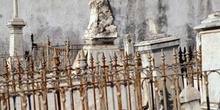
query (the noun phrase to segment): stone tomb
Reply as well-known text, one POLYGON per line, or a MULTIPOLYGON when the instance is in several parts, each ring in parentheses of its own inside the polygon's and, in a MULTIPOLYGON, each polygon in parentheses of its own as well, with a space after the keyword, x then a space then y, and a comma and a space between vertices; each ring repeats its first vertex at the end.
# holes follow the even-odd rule
MULTIPOLYGON (((214 12, 214 13, 208 16, 208 18, 203 21, 202 22, 202 23, 194 28, 198 31, 199 31, 197 41, 198 46, 196 47, 201 47, 202 53, 202 71, 206 71, 220 69, 220 51, 219 47, 220 41, 220 12, 214 12)), ((213 73, 208 74, 208 84, 208 88, 210 104, 210 109, 213 110, 217 110, 218 104, 220 100, 220 78, 220 74, 216 72, 211 72, 213 73)), ((205 83, 201 86, 203 86, 203 90, 201 92, 202 97, 201 98, 202 108, 207 109, 206 91, 205 87, 205 83)))

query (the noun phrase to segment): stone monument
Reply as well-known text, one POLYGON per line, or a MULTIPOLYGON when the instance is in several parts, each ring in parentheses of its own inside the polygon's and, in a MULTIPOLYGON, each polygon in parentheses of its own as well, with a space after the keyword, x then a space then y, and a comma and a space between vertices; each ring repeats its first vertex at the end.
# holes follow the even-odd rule
POLYGON ((100 58, 97 60, 102 61, 101 58, 102 53, 105 53, 106 60, 109 60, 109 56, 113 56, 114 53, 119 54, 120 50, 114 45, 114 41, 117 37, 117 29, 115 25, 113 24, 114 18, 112 13, 110 9, 110 5, 108 0, 90 0, 89 4, 90 10, 90 20, 87 28, 85 31, 83 39, 84 40, 84 44, 83 49, 85 54, 87 54, 87 60, 89 61, 91 54, 93 55, 95 62, 97 59, 95 58, 100 58))
POLYGON ((14 18, 7 23, 8 28, 9 26, 10 32, 10 38, 9 53, 11 58, 23 58, 24 53, 23 44, 23 37, 22 28, 26 25, 24 21, 25 20, 20 19, 18 16, 18 4, 17 0, 13 0, 13 5, 14 3, 13 9, 14 7, 14 12, 13 16, 14 18))
POLYGON ((110 9, 109 5, 109 1, 107 0, 90 0, 89 4, 90 8, 90 19, 89 24, 86 30, 85 29, 84 38, 85 44, 104 44, 109 43, 111 44, 117 37, 117 30, 115 25, 113 25, 113 16, 110 9))
MULTIPOLYGON (((202 23, 194 28, 195 29, 199 32, 197 36, 197 47, 201 47, 202 53, 202 71, 205 71, 220 69, 220 51, 219 47, 220 41, 220 12, 218 11, 209 15, 207 19, 203 20, 202 23)), ((201 96, 202 95, 201 99, 202 107, 205 109, 217 110, 220 97, 220 86, 217 85, 220 85, 220 74, 216 72, 211 72, 213 73, 208 74, 208 82, 205 83, 201 86, 203 87, 201 91, 202 92, 201 96), (210 106, 208 105, 207 107, 207 97, 209 97, 210 106), (208 92, 206 88, 204 87, 208 86, 208 92)), ((205 72, 203 72, 204 75, 205 72)))

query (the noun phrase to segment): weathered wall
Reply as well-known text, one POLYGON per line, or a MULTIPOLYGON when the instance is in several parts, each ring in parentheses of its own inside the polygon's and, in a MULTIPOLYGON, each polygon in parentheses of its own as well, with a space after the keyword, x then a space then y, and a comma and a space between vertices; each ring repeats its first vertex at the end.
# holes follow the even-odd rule
MULTIPOLYGON (((200 23, 200 21, 206 18, 208 14, 219 9, 220 4, 220 0, 109 0, 113 13, 115 20, 114 24, 118 26, 119 39, 115 40, 118 46, 122 46, 122 38, 125 34, 129 33, 136 37, 136 41, 139 41, 145 39, 148 33, 148 18, 154 19, 158 20, 159 26, 159 30, 166 33, 176 37, 181 37, 182 45, 186 45, 190 43, 194 40, 195 36, 195 32, 192 28, 196 25, 200 23)), ((30 41, 30 35, 32 32, 36 36, 35 39, 39 42, 45 42, 46 35, 51 36, 53 44, 63 44, 64 38, 69 37, 73 43, 82 43, 82 39, 83 33, 86 28, 88 24, 89 18, 89 9, 88 4, 89 0, 23 0, 19 0, 19 16, 27 22, 27 26, 23 29, 25 42, 25 47, 27 48, 30 41)), ((8 20, 12 18, 12 0, 0 0, 0 38, 1 36, 0 45, 0 53, 8 53, 9 35, 9 29, 4 25, 8 20)))

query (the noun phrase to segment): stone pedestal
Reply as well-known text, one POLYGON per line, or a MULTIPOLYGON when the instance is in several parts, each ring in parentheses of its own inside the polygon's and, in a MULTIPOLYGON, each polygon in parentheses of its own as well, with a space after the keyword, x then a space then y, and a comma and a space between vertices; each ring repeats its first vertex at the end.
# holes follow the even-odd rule
POLYGON ((17 0, 13 0, 13 6, 14 4, 13 10, 14 8, 14 12, 13 14, 14 18, 7 23, 8 28, 9 26, 10 32, 10 38, 9 53, 11 58, 14 57, 12 58, 17 58, 22 57, 22 59, 24 54, 23 43, 23 37, 22 28, 26 25, 24 21, 25 20, 20 19, 18 16, 18 4, 17 0))
MULTIPOLYGON (((213 14, 209 15, 207 19, 203 21, 202 21, 201 25, 196 26, 195 28, 198 32, 199 31, 197 40, 197 44, 200 44, 196 47, 201 47, 202 53, 202 71, 206 71, 220 69, 220 51, 219 47, 220 41, 220 12, 214 12, 213 14)), ((220 76, 218 73, 214 72, 213 72, 208 75, 208 83, 209 97, 211 110, 216 110, 220 99, 220 76)), ((201 103, 202 103, 203 108, 207 109, 206 106, 207 102, 206 97, 206 92, 205 85, 201 85, 203 86, 201 103)))
POLYGON ((23 36, 22 29, 25 25, 24 21, 22 19, 18 18, 15 18, 13 19, 7 23, 8 28, 9 26, 10 32, 10 40, 9 51, 10 57, 20 57, 24 55, 23 42, 23 36))
MULTIPOLYGON (((165 59, 166 64, 171 64, 173 60, 173 50, 174 48, 177 49, 180 43, 180 39, 178 38, 173 37, 169 37, 164 34, 165 35, 161 38, 155 39, 152 40, 139 42, 138 44, 135 44, 136 51, 140 52, 142 61, 142 66, 145 67, 149 65, 148 62, 148 52, 151 52, 152 57, 155 59, 155 66, 160 66, 161 62, 161 49, 163 49, 164 53, 166 58, 165 59)), ((150 85, 146 84, 146 88, 144 88, 143 93, 147 93, 150 94, 151 94, 150 85)), ((147 94, 145 95, 147 96, 143 96, 143 102, 144 103, 146 103, 148 101, 147 98, 144 98, 145 97, 148 97, 147 94)), ((161 74, 155 71, 153 74, 153 76, 156 76, 161 74)), ((162 90, 162 85, 160 80, 159 83, 159 89, 162 90)), ((170 74, 172 73, 170 70, 169 72, 165 72, 170 74)), ((150 102, 149 100, 150 105, 152 104, 151 100, 150 102)), ((167 86, 169 85, 169 82, 167 82, 167 86)), ((143 75, 141 76, 145 77, 147 76, 143 75)), ((171 109, 171 107, 168 107, 168 109, 171 109)), ((167 92, 171 93, 170 91, 167 92)), ((169 88, 171 88, 170 87, 166 87, 169 88)), ((154 36, 156 36, 155 34, 154 36)))
POLYGON ((121 60, 120 56, 121 54, 119 48, 114 45, 96 45, 92 46, 84 46, 83 49, 86 54, 87 52, 87 58, 88 64, 89 64, 91 57, 91 53, 94 59, 94 65, 97 61, 97 59, 99 60, 100 64, 101 65, 102 65, 102 61, 103 53, 104 53, 106 59, 104 60, 106 60, 106 64, 108 64, 110 60, 110 56, 112 61, 113 61, 114 53, 116 53, 118 62, 120 62, 120 58, 121 60))

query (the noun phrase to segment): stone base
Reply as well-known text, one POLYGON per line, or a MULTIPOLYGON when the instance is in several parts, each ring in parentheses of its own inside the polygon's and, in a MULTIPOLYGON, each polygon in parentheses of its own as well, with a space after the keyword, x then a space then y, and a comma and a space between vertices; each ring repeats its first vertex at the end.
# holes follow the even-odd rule
POLYGON ((105 37, 103 38, 90 38, 84 39, 84 44, 95 45, 114 45, 114 40, 117 38, 113 37, 105 37))
POLYGON ((78 67, 79 63, 78 61, 80 57, 79 57, 81 54, 82 50, 83 50, 86 56, 88 65, 90 65, 91 54, 93 56, 94 60, 94 64, 95 66, 98 58, 98 60, 100 65, 102 65, 102 53, 104 53, 106 59, 105 60, 107 65, 109 63, 110 59, 113 61, 114 55, 114 53, 116 53, 118 62, 119 64, 121 61, 121 53, 122 53, 119 48, 114 45, 87 45, 83 46, 83 48, 77 55, 73 65, 73 68, 78 67))

